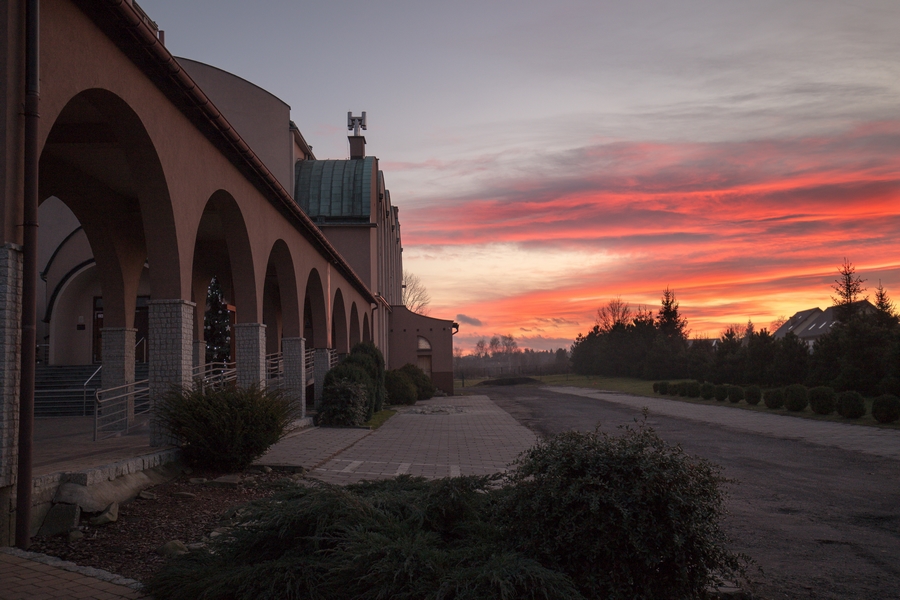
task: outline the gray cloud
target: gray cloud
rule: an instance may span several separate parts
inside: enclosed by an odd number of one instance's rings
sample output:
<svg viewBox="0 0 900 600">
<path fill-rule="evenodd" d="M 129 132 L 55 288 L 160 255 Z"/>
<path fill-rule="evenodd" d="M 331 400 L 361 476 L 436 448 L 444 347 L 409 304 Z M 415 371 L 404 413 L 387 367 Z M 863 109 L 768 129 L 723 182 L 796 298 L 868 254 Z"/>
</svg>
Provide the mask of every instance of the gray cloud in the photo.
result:
<svg viewBox="0 0 900 600">
<path fill-rule="evenodd" d="M 456 320 L 460 322 L 475 326 L 481 326 L 483 325 L 482 321 L 476 318 L 468 316 L 464 314 L 456 314 Z"/>
</svg>

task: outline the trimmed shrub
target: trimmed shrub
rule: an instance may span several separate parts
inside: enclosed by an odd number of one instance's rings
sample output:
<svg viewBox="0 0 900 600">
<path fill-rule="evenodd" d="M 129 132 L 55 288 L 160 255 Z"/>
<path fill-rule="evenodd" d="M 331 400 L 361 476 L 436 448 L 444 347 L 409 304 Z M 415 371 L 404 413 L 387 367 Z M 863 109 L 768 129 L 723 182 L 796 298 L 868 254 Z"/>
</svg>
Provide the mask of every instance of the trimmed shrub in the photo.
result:
<svg viewBox="0 0 900 600">
<path fill-rule="evenodd" d="M 317 423 L 321 425 L 342 426 L 359 426 L 372 417 L 374 405 L 370 399 L 373 383 L 365 369 L 351 362 L 344 361 L 326 373 L 321 407 L 318 413 Z"/>
<path fill-rule="evenodd" d="M 808 399 L 807 388 L 801 384 L 794 384 L 787 386 L 784 390 L 784 405 L 789 411 L 798 412 L 802 411 L 808 406 Z"/>
<path fill-rule="evenodd" d="M 744 390 L 745 401 L 750 405 L 758 405 L 760 401 L 762 396 L 762 392 L 759 386 L 751 385 Z"/>
<path fill-rule="evenodd" d="M 271 446 L 283 437 L 286 428 L 297 415 L 298 407 L 279 392 L 248 388 L 227 387 L 219 390 L 172 389 L 161 398 L 156 407 L 155 422 L 180 444 L 183 458 L 189 465 L 220 470 L 239 470 L 247 467 Z"/>
<path fill-rule="evenodd" d="M 682 381 L 678 383 L 678 393 L 679 397 L 688 397 L 688 390 L 689 386 L 687 381 Z"/>
<path fill-rule="evenodd" d="M 828 415 L 834 412 L 836 404 L 836 396 L 835 392 L 831 387 L 825 386 L 819 386 L 810 389 L 808 392 L 808 398 L 810 407 L 814 413 L 822 415 Z"/>
<path fill-rule="evenodd" d="M 891 394 L 884 394 L 874 399 L 872 406 L 872 416 L 880 423 L 891 423 L 900 420 L 900 398 Z"/>
<path fill-rule="evenodd" d="M 709 382 L 704 382 L 700 387 L 700 397 L 706 400 L 709 400 L 713 398 L 715 393 L 715 385 Z"/>
<path fill-rule="evenodd" d="M 430 378 L 421 369 L 410 363 L 408 363 L 399 369 L 399 370 L 405 373 L 416 387 L 417 391 L 417 400 L 427 400 L 434 396 L 435 390 L 434 386 Z"/>
<path fill-rule="evenodd" d="M 355 367 L 365 372 L 368 377 L 366 384 L 368 406 L 367 411 L 369 419 L 376 409 L 377 384 L 372 374 L 376 372 L 377 366 L 375 360 L 369 355 L 361 353 L 353 354 L 352 353 L 345 356 L 342 360 L 339 366 L 343 366 L 347 365 Z"/>
<path fill-rule="evenodd" d="M 619 438 L 602 433 L 567 432 L 539 442 L 516 461 L 506 492 L 500 496 L 498 510 L 512 545 L 544 566 L 567 574 L 587 598 L 702 598 L 705 586 L 721 571 L 732 576 L 742 571 L 740 558 L 727 550 L 725 536 L 719 526 L 725 508 L 719 469 L 704 459 L 688 456 L 680 447 L 668 445 L 649 428 L 626 428 Z"/>
<path fill-rule="evenodd" d="M 659 388 L 660 382 L 654 382 L 652 386 L 652 389 L 654 393 L 659 393 Z"/>
<path fill-rule="evenodd" d="M 379 349 L 371 342 L 359 342 L 352 347 L 350 355 L 365 355 L 371 358 L 373 363 L 368 372 L 374 383 L 374 404 L 373 409 L 375 413 L 382 410 L 385 400 L 386 395 L 385 380 L 385 363 L 383 355 Z"/>
<path fill-rule="evenodd" d="M 767 408 L 774 409 L 781 409 L 784 405 L 784 392 L 783 388 L 766 389 L 763 395 L 763 401 Z"/>
<path fill-rule="evenodd" d="M 417 390 L 414 384 L 404 372 L 397 370 L 392 370 L 385 373 L 385 385 L 387 392 L 387 399 L 390 404 L 397 405 L 412 405 L 416 403 L 417 399 Z"/>
<path fill-rule="evenodd" d="M 728 400 L 732 403 L 738 403 L 744 399 L 744 391 L 742 387 L 738 386 L 728 386 Z"/>
<path fill-rule="evenodd" d="M 728 396 L 728 386 L 723 384 L 715 385 L 714 392 L 714 396 L 717 401 L 724 401 Z"/>
<path fill-rule="evenodd" d="M 855 391 L 845 391 L 838 396 L 837 407 L 838 414 L 845 418 L 854 419 L 859 418 L 865 415 L 866 411 L 865 401 L 861 394 Z"/>
<path fill-rule="evenodd" d="M 687 385 L 687 396 L 691 398 L 698 398 L 700 395 L 700 383 L 696 381 L 690 381 Z"/>
<path fill-rule="evenodd" d="M 662 395 L 666 395 L 668 394 L 669 382 L 665 381 L 663 381 L 658 383 L 658 393 Z"/>
<path fill-rule="evenodd" d="M 674 396 L 679 394 L 680 386 L 680 382 L 673 382 L 669 384 L 668 389 L 668 394 Z"/>
</svg>

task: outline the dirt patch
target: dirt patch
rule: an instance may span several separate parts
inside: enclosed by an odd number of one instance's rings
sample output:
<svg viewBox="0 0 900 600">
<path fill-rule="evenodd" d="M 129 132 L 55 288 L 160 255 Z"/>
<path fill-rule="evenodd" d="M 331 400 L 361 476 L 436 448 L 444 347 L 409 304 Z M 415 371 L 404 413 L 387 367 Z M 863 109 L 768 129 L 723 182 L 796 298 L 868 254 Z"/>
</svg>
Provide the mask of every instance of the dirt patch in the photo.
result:
<svg viewBox="0 0 900 600">
<path fill-rule="evenodd" d="M 117 522 L 97 527 L 89 525 L 86 518 L 81 519 L 84 538 L 71 542 L 66 535 L 51 537 L 35 537 L 29 550 L 57 557 L 84 566 L 94 567 L 140 581 L 145 581 L 163 565 L 166 559 L 155 552 L 159 547 L 172 540 L 179 540 L 189 545 L 203 542 L 222 522 L 224 517 L 236 507 L 253 500 L 271 496 L 280 483 L 301 476 L 278 471 L 266 472 L 252 470 L 242 473 L 237 488 L 219 487 L 190 481 L 203 479 L 210 481 L 225 473 L 201 471 L 181 475 L 174 480 L 147 490 L 155 495 L 155 499 L 136 499 L 120 506 Z"/>
</svg>

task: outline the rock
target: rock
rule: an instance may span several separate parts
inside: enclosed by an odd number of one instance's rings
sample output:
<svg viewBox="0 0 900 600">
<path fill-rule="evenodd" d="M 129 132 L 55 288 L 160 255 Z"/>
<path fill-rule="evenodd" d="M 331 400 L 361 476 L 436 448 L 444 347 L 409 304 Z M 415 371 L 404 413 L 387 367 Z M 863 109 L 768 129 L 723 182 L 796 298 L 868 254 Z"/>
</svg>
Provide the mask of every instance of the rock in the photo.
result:
<svg viewBox="0 0 900 600">
<path fill-rule="evenodd" d="M 191 551 L 201 550 L 202 549 L 206 547 L 206 544 L 202 542 L 194 542 L 196 543 L 191 543 L 186 545 L 187 549 Z"/>
<path fill-rule="evenodd" d="M 238 488 L 241 482 L 241 476 L 238 474 L 230 474 L 228 475 L 224 475 L 206 483 L 206 485 L 217 487 Z"/>
<path fill-rule="evenodd" d="M 268 466 L 263 466 L 262 469 L 263 472 L 268 474 L 272 472 L 272 468 Z"/>
<path fill-rule="evenodd" d="M 172 540 L 159 547 L 156 551 L 159 555 L 167 557 L 173 557 L 189 553 L 189 549 L 184 543 L 179 540 Z"/>
<path fill-rule="evenodd" d="M 208 480 L 205 478 L 192 478 L 188 481 L 192 484 L 203 484 L 207 483 Z"/>
<path fill-rule="evenodd" d="M 90 523 L 95 526 L 99 526 L 111 523 L 116 522 L 118 517 L 118 502 L 114 502 L 109 505 L 97 516 L 90 519 Z"/>
<path fill-rule="evenodd" d="M 189 475 L 193 473 L 193 469 L 187 466 L 185 466 L 182 468 L 182 472 L 185 474 Z"/>
<path fill-rule="evenodd" d="M 156 500 L 158 496 L 154 493 L 147 491 L 141 491 L 137 496 L 138 499 L 149 500 Z"/>
<path fill-rule="evenodd" d="M 45 536 L 49 537 L 66 533 L 74 527 L 77 527 L 80 521 L 81 509 L 77 504 L 54 504 L 46 515 L 38 533 L 39 536 Z"/>
<path fill-rule="evenodd" d="M 189 492 L 175 492 L 172 497 L 187 499 L 191 499 L 196 498 L 196 494 Z"/>
<path fill-rule="evenodd" d="M 74 542 L 79 540 L 83 538 L 84 536 L 83 532 L 76 528 L 69 531 L 68 534 L 68 538 L 69 542 Z"/>
</svg>

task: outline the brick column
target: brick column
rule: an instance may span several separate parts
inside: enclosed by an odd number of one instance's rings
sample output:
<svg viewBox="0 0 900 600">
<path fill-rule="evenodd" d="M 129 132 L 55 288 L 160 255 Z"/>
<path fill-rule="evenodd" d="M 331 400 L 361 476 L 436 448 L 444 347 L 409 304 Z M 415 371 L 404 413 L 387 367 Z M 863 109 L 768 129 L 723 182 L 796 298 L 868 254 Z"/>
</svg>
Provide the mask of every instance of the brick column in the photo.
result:
<svg viewBox="0 0 900 600">
<path fill-rule="evenodd" d="M 321 404 L 322 397 L 324 386 L 324 381 L 325 375 L 330 369 L 330 353 L 328 348 L 316 348 L 314 356 L 315 405 L 315 408 L 318 410 Z"/>
<path fill-rule="evenodd" d="M 193 366 L 196 367 L 206 364 L 206 342 L 203 340 L 194 340 L 193 345 Z"/>
<path fill-rule="evenodd" d="M 8 243 L 0 247 L 0 545 L 4 546 L 12 543 L 15 529 L 14 522 L 15 492 L 18 452 L 18 433 L 21 339 L 22 256 L 21 246 Z"/>
<path fill-rule="evenodd" d="M 150 347 L 149 384 L 151 407 L 173 386 L 190 387 L 193 361 L 194 303 L 179 299 L 171 300 L 151 300 L 149 308 L 149 337 Z M 151 446 L 163 445 L 170 442 L 151 420 Z"/>
<path fill-rule="evenodd" d="M 135 382 L 135 344 L 137 330 L 132 328 L 114 328 L 104 327 L 102 331 L 102 348 L 103 368 L 101 372 L 101 389 L 107 389 Z M 132 423 L 134 419 L 134 398 L 132 394 L 127 399 L 127 423 Z M 123 423 L 121 428 L 125 429 L 127 424 Z"/>
<path fill-rule="evenodd" d="M 257 323 L 239 323 L 234 326 L 237 379 L 237 385 L 244 388 L 255 386 L 264 388 L 266 384 L 266 366 L 265 361 L 266 339 L 266 325 Z"/>
<path fill-rule="evenodd" d="M 282 338 L 283 372 L 283 389 L 285 393 L 295 404 L 299 404 L 300 409 L 299 418 L 305 417 L 305 396 L 306 384 L 305 361 L 305 338 Z"/>
</svg>

